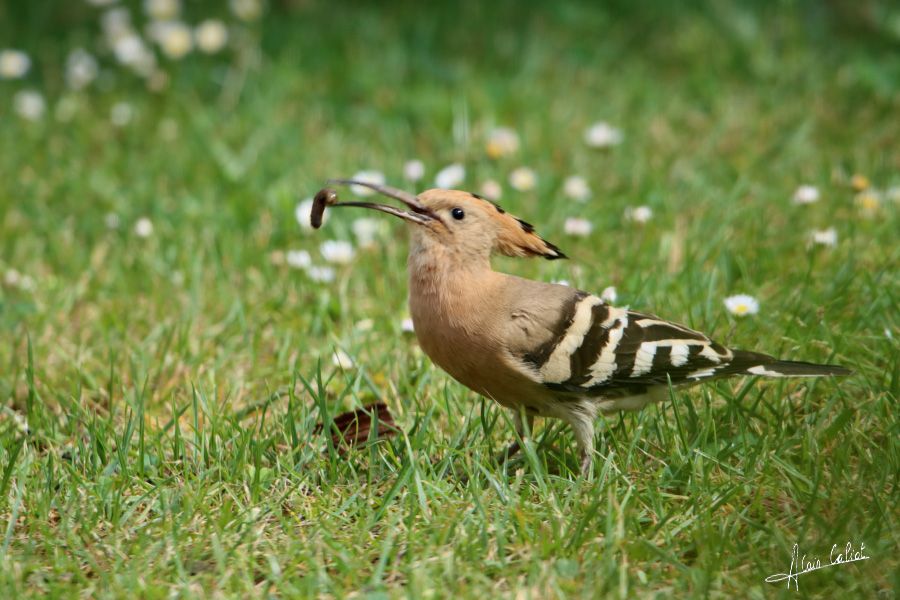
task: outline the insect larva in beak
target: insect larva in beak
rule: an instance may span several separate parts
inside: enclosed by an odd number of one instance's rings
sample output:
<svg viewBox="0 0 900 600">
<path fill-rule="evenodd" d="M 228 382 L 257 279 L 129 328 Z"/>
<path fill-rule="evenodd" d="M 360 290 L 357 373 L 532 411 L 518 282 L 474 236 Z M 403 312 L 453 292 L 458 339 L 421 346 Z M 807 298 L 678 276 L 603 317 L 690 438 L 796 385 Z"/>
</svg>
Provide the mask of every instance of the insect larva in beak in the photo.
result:
<svg viewBox="0 0 900 600">
<path fill-rule="evenodd" d="M 323 188 L 315 195 L 310 215 L 310 222 L 313 228 L 317 229 L 321 227 L 324 213 L 326 206 L 337 204 L 338 198 L 335 190 L 328 188 Z"/>
</svg>

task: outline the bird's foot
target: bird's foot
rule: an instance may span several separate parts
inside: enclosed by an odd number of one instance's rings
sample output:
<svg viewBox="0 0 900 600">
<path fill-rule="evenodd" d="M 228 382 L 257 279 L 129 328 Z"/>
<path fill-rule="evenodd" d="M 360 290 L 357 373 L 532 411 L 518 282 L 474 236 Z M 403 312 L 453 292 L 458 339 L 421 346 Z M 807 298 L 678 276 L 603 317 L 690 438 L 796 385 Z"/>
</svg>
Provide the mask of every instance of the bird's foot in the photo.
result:
<svg viewBox="0 0 900 600">
<path fill-rule="evenodd" d="M 580 470 L 581 476 L 585 478 L 589 477 L 590 470 L 592 463 L 592 457 L 591 453 L 583 452 L 581 457 Z"/>
<path fill-rule="evenodd" d="M 494 456 L 494 461 L 502 465 L 506 463 L 511 458 L 517 454 L 521 449 L 521 443 L 517 440 L 513 442 L 505 449 Z"/>
</svg>

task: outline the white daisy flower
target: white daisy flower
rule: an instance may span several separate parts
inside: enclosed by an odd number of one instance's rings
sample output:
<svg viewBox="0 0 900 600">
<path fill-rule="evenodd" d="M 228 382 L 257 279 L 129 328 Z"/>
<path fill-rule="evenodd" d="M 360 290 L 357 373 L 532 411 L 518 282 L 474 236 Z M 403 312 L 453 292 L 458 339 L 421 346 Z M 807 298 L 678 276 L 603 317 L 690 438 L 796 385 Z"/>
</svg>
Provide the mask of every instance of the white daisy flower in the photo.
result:
<svg viewBox="0 0 900 600">
<path fill-rule="evenodd" d="M 564 224 L 564 230 L 567 234 L 580 237 L 585 237 L 591 234 L 593 227 L 591 222 L 582 218 L 567 218 Z"/>
<path fill-rule="evenodd" d="M 130 123 L 134 115 L 134 110 L 131 104 L 124 102 L 117 102 L 112 106 L 110 114 L 110 120 L 113 125 L 117 127 L 123 127 Z"/>
<path fill-rule="evenodd" d="M 27 418 L 19 413 L 18 411 L 10 411 L 11 413 L 12 419 L 19 433 L 26 436 L 30 436 L 31 430 Z"/>
<path fill-rule="evenodd" d="M 20 283 L 22 277 L 19 271 L 15 269 L 8 269 L 4 275 L 4 282 L 7 286 L 12 287 L 18 287 Z"/>
<path fill-rule="evenodd" d="M 588 146 L 596 148 L 605 148 L 617 145 L 621 143 L 623 139 L 622 131 L 606 122 L 598 122 L 593 124 L 584 131 L 584 141 Z"/>
<path fill-rule="evenodd" d="M 189 53 L 193 47 L 193 37 L 191 28 L 183 22 L 178 21 L 156 22 L 152 29 L 152 36 L 164 54 L 169 58 L 175 60 L 179 60 Z"/>
<path fill-rule="evenodd" d="M 31 60 L 27 54 L 19 50 L 11 49 L 0 50 L 0 79 L 20 79 L 26 75 L 30 69 L 31 65 Z"/>
<path fill-rule="evenodd" d="M 374 218 L 364 217 L 353 220 L 352 227 L 353 232 L 357 239 L 357 244 L 362 248 L 368 248 L 373 246 L 377 237 L 382 230 L 384 221 Z"/>
<path fill-rule="evenodd" d="M 154 228 L 152 221 L 146 217 L 141 217 L 136 222 L 134 226 L 134 232 L 138 237 L 147 238 L 153 234 Z"/>
<path fill-rule="evenodd" d="M 754 297 L 744 294 L 739 294 L 725 298 L 724 303 L 727 310 L 732 314 L 738 316 L 754 315 L 758 313 L 759 309 L 759 302 Z"/>
<path fill-rule="evenodd" d="M 362 170 L 353 175 L 351 179 L 377 185 L 383 185 L 387 182 L 384 173 L 374 170 Z M 371 196 L 377 193 L 377 192 L 367 187 L 357 185 L 353 185 L 349 187 L 353 193 L 359 196 Z"/>
<path fill-rule="evenodd" d="M 600 295 L 601 299 L 610 304 L 614 304 L 617 300 L 617 289 L 613 286 L 608 286 L 602 291 Z"/>
<path fill-rule="evenodd" d="M 401 322 L 401 331 L 409 333 L 414 332 L 414 321 L 410 318 L 404 318 Z"/>
<path fill-rule="evenodd" d="M 142 38 L 133 32 L 130 32 L 125 35 L 115 39 L 112 45 L 113 51 L 119 63 L 128 67 L 141 76 L 148 77 L 154 73 L 156 68 L 156 56 L 146 44 Z"/>
<path fill-rule="evenodd" d="M 131 17 L 129 9 L 124 7 L 117 7 L 105 11 L 101 17 L 101 26 L 107 38 L 112 41 L 127 34 L 133 33 L 131 23 Z"/>
<path fill-rule="evenodd" d="M 860 192 L 867 189 L 871 184 L 869 178 L 864 175 L 857 173 L 852 176 L 850 182 L 851 186 L 855 191 Z"/>
<path fill-rule="evenodd" d="M 502 196 L 502 187 L 500 183 L 494 180 L 488 180 L 483 182 L 479 190 L 480 195 L 489 200 L 495 202 L 500 200 Z"/>
<path fill-rule="evenodd" d="M 104 223 L 107 229 L 114 230 L 118 229 L 121 223 L 119 215 L 113 212 L 108 212 L 104 217 Z"/>
<path fill-rule="evenodd" d="M 417 182 L 423 178 L 425 170 L 425 164 L 420 160 L 414 159 L 406 162 L 403 167 L 404 178 L 411 182 Z"/>
<path fill-rule="evenodd" d="M 347 353 L 340 349 L 335 349 L 332 356 L 332 362 L 334 366 L 344 370 L 348 370 L 354 368 L 354 361 Z"/>
<path fill-rule="evenodd" d="M 194 33 L 196 44 L 200 51 L 207 54 L 213 54 L 222 50 L 228 42 L 228 29 L 222 21 L 214 19 L 209 19 L 202 22 L 195 28 Z"/>
<path fill-rule="evenodd" d="M 824 230 L 815 230 L 811 232 L 810 237 L 811 242 L 816 245 L 820 245 L 832 247 L 836 247 L 838 239 L 837 233 L 835 227 L 831 227 Z"/>
<path fill-rule="evenodd" d="M 627 207 L 625 210 L 624 216 L 626 220 L 635 222 L 641 224 L 645 223 L 652 219 L 653 215 L 652 209 L 648 206 L 642 205 L 643 206 L 631 207 Z"/>
<path fill-rule="evenodd" d="M 537 177 L 534 171 L 527 167 L 518 167 L 510 173 L 509 180 L 511 186 L 518 191 L 530 191 L 534 189 L 537 183 Z"/>
<path fill-rule="evenodd" d="M 143 4 L 145 13 L 152 19 L 163 21 L 173 20 L 179 16 L 181 8 L 180 0 L 144 0 Z"/>
<path fill-rule="evenodd" d="M 489 132 L 486 147 L 486 153 L 490 158 L 495 159 L 512 154 L 518 151 L 520 144 L 518 134 L 512 129 L 504 127 L 498 127 Z"/>
<path fill-rule="evenodd" d="M 310 253 L 305 250 L 289 250 L 284 257 L 284 262 L 289 266 L 296 269 L 306 269 L 312 266 L 312 259 Z"/>
<path fill-rule="evenodd" d="M 560 279 L 556 280 L 553 280 L 551 283 L 558 285 L 562 285 L 567 287 L 571 287 L 571 285 L 569 281 L 565 279 Z"/>
<path fill-rule="evenodd" d="M 46 103 L 43 96 L 39 92 L 32 90 L 21 90 L 15 94 L 13 100 L 16 113 L 21 117 L 30 121 L 36 121 L 42 118 L 46 109 Z"/>
<path fill-rule="evenodd" d="M 870 188 L 858 193 L 855 197 L 855 202 L 863 216 L 868 217 L 873 217 L 878 213 L 881 207 L 881 203 L 882 199 L 880 193 L 876 190 Z"/>
<path fill-rule="evenodd" d="M 81 48 L 77 48 L 69 53 L 66 60 L 66 81 L 68 86 L 75 90 L 80 90 L 84 88 L 96 79 L 99 71 L 97 60 L 88 52 Z"/>
<path fill-rule="evenodd" d="M 564 193 L 568 198 L 582 202 L 590 199 L 592 193 L 585 179 L 579 176 L 570 176 L 565 179 L 563 186 Z"/>
<path fill-rule="evenodd" d="M 810 185 L 800 185 L 795 191 L 792 198 L 794 204 L 803 205 L 815 203 L 820 199 L 820 193 L 817 187 Z"/>
<path fill-rule="evenodd" d="M 146 47 L 142 38 L 135 33 L 131 33 L 118 37 L 113 41 L 112 48 L 116 59 L 120 64 L 127 65 L 131 65 L 135 64 L 141 60 L 147 51 Z"/>
<path fill-rule="evenodd" d="M 334 269 L 328 266 L 312 266 L 307 269 L 307 274 L 313 281 L 321 283 L 329 283 L 335 280 L 335 273 Z"/>
<path fill-rule="evenodd" d="M 262 0 L 230 0 L 230 7 L 234 15 L 241 20 L 246 21 L 252 21 L 256 20 L 261 16 L 262 10 Z"/>
<path fill-rule="evenodd" d="M 341 240 L 329 240 L 324 242 L 320 246 L 320 253 L 327 262 L 338 264 L 348 264 L 353 260 L 355 253 L 353 246 L 349 242 Z"/>
<path fill-rule="evenodd" d="M 884 191 L 885 198 L 896 204 L 900 202 L 900 186 L 892 186 Z"/>
<path fill-rule="evenodd" d="M 436 187 L 444 189 L 451 189 L 456 187 L 463 183 L 466 175 L 465 169 L 463 165 L 458 163 L 453 163 L 440 170 L 435 177 L 435 183 Z"/>
</svg>

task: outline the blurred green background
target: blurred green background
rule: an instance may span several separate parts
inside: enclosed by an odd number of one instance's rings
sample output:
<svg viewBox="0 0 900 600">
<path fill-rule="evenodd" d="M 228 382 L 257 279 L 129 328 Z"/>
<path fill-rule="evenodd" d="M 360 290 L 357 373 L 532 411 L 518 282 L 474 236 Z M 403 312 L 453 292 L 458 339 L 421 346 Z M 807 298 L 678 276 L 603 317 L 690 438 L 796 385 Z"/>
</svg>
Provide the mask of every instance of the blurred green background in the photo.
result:
<svg viewBox="0 0 900 600">
<path fill-rule="evenodd" d="M 402 2 L 34 1 L 0 3 L 0 546 L 1 595 L 357 597 L 765 597 L 797 594 L 763 579 L 788 567 L 793 543 L 826 559 L 832 544 L 865 543 L 873 559 L 802 576 L 799 590 L 810 597 L 894 597 L 898 584 L 898 297 L 900 164 L 900 8 L 895 2 Z M 498 268 L 524 276 L 568 281 L 593 293 L 614 285 L 619 303 L 687 323 L 734 345 L 795 359 L 846 364 L 858 374 L 843 381 L 721 383 L 678 393 L 666 404 L 602 422 L 594 480 L 580 481 L 570 433 L 541 423 L 534 452 L 506 469 L 489 458 L 512 434 L 500 411 L 433 368 L 404 327 L 406 241 L 402 224 L 380 218 L 366 244 L 355 214 L 334 214 L 320 232 L 305 230 L 296 208 L 329 178 L 376 170 L 394 185 L 422 191 L 451 163 L 466 168 L 458 187 L 479 191 L 491 182 L 501 204 L 566 251 L 571 261 L 497 261 Z M 403 434 L 347 456 L 335 450 L 315 426 L 332 414 L 378 400 L 388 403 Z M 759 299 L 759 314 L 739 318 L 722 301 L 739 292 Z M 585 134 L 599 122 L 622 139 L 597 148 Z M 499 128 L 517 141 L 502 152 L 490 150 Z M 575 175 L 591 194 L 577 199 L 566 182 Z M 410 160 L 422 161 L 424 177 L 409 178 Z M 349 242 L 336 257 L 322 242 Z M 636 206 L 653 211 L 646 223 L 634 218 Z M 814 187 L 816 201 L 803 201 L 802 186 Z"/>
</svg>

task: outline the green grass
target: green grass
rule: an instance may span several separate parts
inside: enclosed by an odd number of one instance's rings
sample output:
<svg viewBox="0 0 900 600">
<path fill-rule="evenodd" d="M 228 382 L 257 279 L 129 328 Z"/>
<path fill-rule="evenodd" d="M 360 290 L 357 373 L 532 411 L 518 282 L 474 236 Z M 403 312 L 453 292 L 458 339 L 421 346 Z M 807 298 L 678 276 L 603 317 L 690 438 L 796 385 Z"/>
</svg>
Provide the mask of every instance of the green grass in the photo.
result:
<svg viewBox="0 0 900 600">
<path fill-rule="evenodd" d="M 155 95 L 108 59 L 103 84 L 74 97 L 81 107 L 68 124 L 53 119 L 55 100 L 64 95 L 59 66 L 68 49 L 96 38 L 89 12 L 55 12 L 38 3 L 16 11 L 10 46 L 26 48 L 38 63 L 26 82 L 0 82 L 0 275 L 13 268 L 34 278 L 34 290 L 0 283 L 0 596 L 119 597 L 221 596 L 276 597 L 893 597 L 900 586 L 898 496 L 900 465 L 897 201 L 884 198 L 875 216 L 866 216 L 854 199 L 849 177 L 863 173 L 878 190 L 900 185 L 900 60 L 886 2 L 869 21 L 847 19 L 843 3 L 783 2 L 757 10 L 729 2 L 680 13 L 665 3 L 538 8 L 506 3 L 425 8 L 400 3 L 383 15 L 367 4 L 285 3 L 240 41 L 263 49 L 210 58 L 195 55 L 171 67 L 171 89 Z M 564 278 L 591 292 L 615 284 L 621 303 L 690 324 L 730 344 L 792 359 L 844 363 L 857 373 L 843 380 L 735 381 L 675 392 L 667 403 L 601 421 L 594 474 L 580 479 L 572 435 L 559 425 L 540 421 L 526 455 L 503 468 L 490 459 L 513 436 L 507 415 L 436 369 L 399 324 L 406 313 L 405 231 L 385 215 L 389 232 L 324 285 L 272 259 L 274 252 L 316 248 L 325 239 L 351 239 L 352 212 L 335 212 L 321 232 L 303 232 L 293 217 L 294 206 L 330 178 L 373 167 L 401 186 L 403 162 L 424 159 L 429 180 L 450 161 L 464 162 L 472 190 L 488 177 L 504 181 L 503 205 L 569 254 L 571 261 L 497 261 L 502 270 L 546 280 Z M 387 402 L 403 432 L 349 454 L 338 452 L 314 426 L 340 412 L 378 400 Z M 830 548 L 863 542 L 870 560 L 803 575 L 799 593 L 763 580 L 788 568 L 792 544 L 827 561 Z M 515 127 L 523 142 L 518 155 L 493 161 L 484 156 L 484 135 L 497 124 Z M 22 86 L 43 90 L 50 106 L 42 122 L 28 123 L 12 114 L 12 96 Z M 581 131 L 598 119 L 623 128 L 625 143 L 605 153 L 585 147 Z M 737 320 L 725 313 L 722 298 L 740 291 L 760 298 L 760 315 Z M 595 197 L 584 205 L 563 199 L 560 182 L 571 173 L 587 177 Z M 540 181 L 533 192 L 514 192 L 505 179 L 520 163 L 534 167 Z M 808 230 L 831 226 L 839 232 L 837 248 L 808 248 Z M 110 107 L 121 100 L 133 104 L 136 118 L 123 129 L 109 124 Z M 589 238 L 565 237 L 562 222 L 572 215 L 593 221 Z M 627 205 L 651 205 L 655 218 L 642 228 L 622 219 Z M 789 198 L 803 182 L 819 186 L 822 200 L 798 207 Z M 343 371 L 331 365 L 336 347 L 350 353 L 357 367 Z M 156 227 L 147 239 L 134 236 L 133 224 L 146 215 Z M 112 231 L 103 222 L 112 211 L 122 223 Z"/>
</svg>

